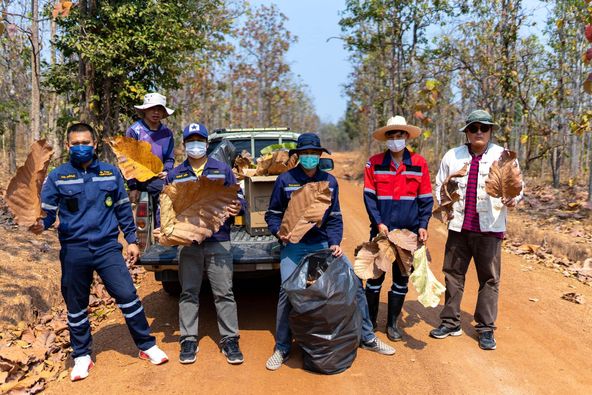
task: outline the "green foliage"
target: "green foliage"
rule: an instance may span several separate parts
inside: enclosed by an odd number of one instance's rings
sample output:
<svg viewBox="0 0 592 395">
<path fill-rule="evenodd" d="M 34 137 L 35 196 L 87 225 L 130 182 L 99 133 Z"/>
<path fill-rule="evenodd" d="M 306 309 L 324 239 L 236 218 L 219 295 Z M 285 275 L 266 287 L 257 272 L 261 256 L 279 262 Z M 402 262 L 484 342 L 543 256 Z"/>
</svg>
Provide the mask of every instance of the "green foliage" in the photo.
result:
<svg viewBox="0 0 592 395">
<path fill-rule="evenodd" d="M 65 63 L 56 65 L 49 73 L 47 82 L 60 93 L 68 95 L 81 113 L 88 112 L 98 125 L 117 124 L 117 118 L 120 113 L 133 114 L 133 104 L 138 102 L 145 93 L 156 90 L 165 90 L 179 87 L 179 77 L 193 54 L 210 46 L 212 41 L 221 40 L 223 36 L 211 33 L 209 19 L 224 5 L 222 0 L 181 0 L 172 2 L 136 0 L 93 1 L 97 8 L 74 7 L 68 17 L 58 19 L 59 33 L 55 44 L 65 57 Z M 215 24 L 222 34 L 228 29 L 228 25 Z"/>
</svg>

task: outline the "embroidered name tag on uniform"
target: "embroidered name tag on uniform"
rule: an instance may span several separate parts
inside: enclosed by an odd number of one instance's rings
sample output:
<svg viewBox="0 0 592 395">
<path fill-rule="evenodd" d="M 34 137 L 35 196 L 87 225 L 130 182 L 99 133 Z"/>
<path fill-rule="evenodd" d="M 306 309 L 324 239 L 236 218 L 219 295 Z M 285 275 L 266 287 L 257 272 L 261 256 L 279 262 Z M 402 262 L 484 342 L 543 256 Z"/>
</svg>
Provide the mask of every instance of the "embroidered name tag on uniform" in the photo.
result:
<svg viewBox="0 0 592 395">
<path fill-rule="evenodd" d="M 186 172 L 178 174 L 175 177 L 175 179 L 181 179 L 186 178 L 190 176 L 190 174 Z"/>
<path fill-rule="evenodd" d="M 101 170 L 99 173 L 99 175 L 100 177 L 105 176 L 112 176 L 113 174 L 113 172 L 109 170 Z"/>
<path fill-rule="evenodd" d="M 60 175 L 59 177 L 61 180 L 72 179 L 77 177 L 77 175 L 75 174 L 69 174 L 65 175 Z"/>
</svg>

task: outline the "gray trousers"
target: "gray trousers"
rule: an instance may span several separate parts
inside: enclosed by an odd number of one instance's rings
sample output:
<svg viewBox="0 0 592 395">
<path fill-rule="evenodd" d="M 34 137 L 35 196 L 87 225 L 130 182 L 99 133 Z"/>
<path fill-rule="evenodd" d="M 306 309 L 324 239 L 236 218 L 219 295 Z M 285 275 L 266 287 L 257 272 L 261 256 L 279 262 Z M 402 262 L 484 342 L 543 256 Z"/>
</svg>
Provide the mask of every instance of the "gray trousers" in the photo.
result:
<svg viewBox="0 0 592 395">
<path fill-rule="evenodd" d="M 445 295 L 445 305 L 440 315 L 442 323 L 446 327 L 451 328 L 459 326 L 461 319 L 461 302 L 464 292 L 465 277 L 470 261 L 474 259 L 479 285 L 478 297 L 474 317 L 476 324 L 476 330 L 480 332 L 494 330 L 498 311 L 498 305 L 501 259 L 501 248 L 502 240 L 492 235 L 474 232 L 457 232 L 449 230 L 448 237 L 446 244 L 443 270 L 445 277 L 446 290 Z"/>
<path fill-rule="evenodd" d="M 201 244 L 183 247 L 180 252 L 179 263 L 179 278 L 182 290 L 179 303 L 180 341 L 187 340 L 197 340 L 198 332 L 199 297 L 203 276 L 205 271 L 210 282 L 217 314 L 217 320 L 222 342 L 228 338 L 239 336 L 237 310 L 232 288 L 233 268 L 233 259 L 230 250 L 230 242 L 226 242 L 205 242 Z"/>
</svg>

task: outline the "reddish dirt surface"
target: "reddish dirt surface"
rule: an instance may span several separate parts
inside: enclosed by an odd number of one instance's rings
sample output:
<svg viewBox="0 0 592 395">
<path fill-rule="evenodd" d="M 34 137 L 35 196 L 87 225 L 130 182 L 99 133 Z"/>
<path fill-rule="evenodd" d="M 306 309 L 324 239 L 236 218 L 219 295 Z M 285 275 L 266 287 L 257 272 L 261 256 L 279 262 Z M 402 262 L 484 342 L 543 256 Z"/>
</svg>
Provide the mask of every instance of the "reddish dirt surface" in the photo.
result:
<svg viewBox="0 0 592 395">
<path fill-rule="evenodd" d="M 303 371 L 300 353 L 296 350 L 286 366 L 275 372 L 266 371 L 264 365 L 273 348 L 273 333 L 278 284 L 277 279 L 239 281 L 235 282 L 241 332 L 241 345 L 246 362 L 239 366 L 228 365 L 215 344 L 219 338 L 211 294 L 203 292 L 200 327 L 200 349 L 196 364 L 186 366 L 179 364 L 177 300 L 165 294 L 151 275 L 147 276 L 139 289 L 153 332 L 172 361 L 163 366 L 154 366 L 140 360 L 120 314 L 115 312 L 93 335 L 96 365 L 88 379 L 75 383 L 64 380 L 50 384 L 46 393 L 165 393 L 169 394 L 198 393 L 226 394 L 237 393 L 449 393 L 591 393 L 590 357 L 592 350 L 592 288 L 541 266 L 526 269 L 527 263 L 517 256 L 504 253 L 497 336 L 498 348 L 495 352 L 479 350 L 471 322 L 478 287 L 474 267 L 469 270 L 463 304 L 463 337 L 432 340 L 427 333 L 439 323 L 438 314 L 441 308 L 424 308 L 417 302 L 415 291 L 411 288 L 402 318 L 403 341 L 395 344 L 397 354 L 388 358 L 361 349 L 352 368 L 339 375 L 323 376 Z M 341 203 L 345 221 L 344 249 L 351 258 L 356 245 L 368 238 L 368 221 L 362 201 L 362 186 L 340 179 Z M 432 270 L 443 281 L 441 269 L 446 230 L 442 224 L 431 221 L 429 246 L 433 259 Z M 379 337 L 385 340 L 386 286 L 383 290 L 379 319 Z M 586 303 L 580 306 L 560 299 L 564 292 L 576 292 L 584 295 Z M 339 154 L 334 157 L 338 163 L 347 157 Z"/>
</svg>

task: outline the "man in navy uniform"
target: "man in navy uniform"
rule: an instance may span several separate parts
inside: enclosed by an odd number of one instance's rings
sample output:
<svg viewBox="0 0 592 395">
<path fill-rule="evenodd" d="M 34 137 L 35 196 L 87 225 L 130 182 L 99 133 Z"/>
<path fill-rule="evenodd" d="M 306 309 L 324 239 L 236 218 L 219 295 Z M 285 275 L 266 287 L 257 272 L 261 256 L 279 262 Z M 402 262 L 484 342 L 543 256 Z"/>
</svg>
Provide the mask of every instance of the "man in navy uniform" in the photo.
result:
<svg viewBox="0 0 592 395">
<path fill-rule="evenodd" d="M 179 278 L 182 289 L 179 302 L 180 342 L 180 363 L 189 364 L 196 361 L 198 333 L 199 298 L 202 280 L 205 272 L 210 282 L 217 314 L 218 326 L 221 337 L 219 345 L 229 364 L 241 364 L 244 359 L 239 347 L 239 335 L 237 309 L 233 291 L 233 258 L 230 248 L 230 217 L 218 231 L 202 243 L 182 247 L 179 256 Z M 199 123 L 191 123 L 183 129 L 183 141 L 188 159 L 168 173 L 166 184 L 194 181 L 201 177 L 206 177 L 213 180 L 223 180 L 225 185 L 233 185 L 238 182 L 229 166 L 206 155 L 208 134 L 206 126 Z M 231 216 L 237 216 L 245 205 L 243 193 L 239 190 L 236 201 L 229 208 Z"/>
<path fill-rule="evenodd" d="M 313 133 L 304 133 L 299 136 L 296 149 L 289 152 L 290 156 L 294 153 L 298 154 L 299 162 L 298 166 L 278 176 L 273 189 L 268 210 L 264 216 L 271 233 L 280 239 L 282 244 L 280 254 L 280 266 L 281 282 L 285 281 L 293 272 L 304 256 L 326 248 L 332 249 L 334 256 L 342 256 L 343 252 L 340 246 L 343 234 L 343 221 L 340 209 L 338 184 L 335 177 L 319 168 L 320 155 L 324 152 L 330 152 L 321 146 L 319 137 Z M 314 226 L 306 233 L 298 243 L 289 243 L 289 236 L 283 237 L 278 236 L 284 214 L 287 208 L 292 193 L 310 182 L 319 182 L 328 180 L 331 193 L 331 204 L 325 213 L 320 227 Z M 266 368 L 270 370 L 278 370 L 288 358 L 291 349 L 292 337 L 288 318 L 291 310 L 291 306 L 284 288 L 280 287 L 276 321 L 275 346 L 273 353 L 266 363 Z M 375 336 L 368 313 L 368 309 L 361 281 L 360 281 L 357 298 L 362 315 L 362 326 L 361 347 L 385 355 L 393 355 L 396 351 Z"/>
<path fill-rule="evenodd" d="M 92 127 L 83 123 L 76 123 L 67 129 L 67 143 L 70 155 L 70 161 L 61 165 L 50 173 L 44 183 L 41 194 L 42 209 L 48 215 L 30 228 L 33 233 L 39 234 L 54 224 L 57 215 L 59 219 L 58 233 L 61 246 L 60 257 L 62 271 L 61 290 L 68 310 L 67 319 L 73 353 L 74 366 L 70 374 L 72 381 L 85 379 L 93 365 L 91 357 L 91 328 L 87 312 L 94 270 L 99 274 L 109 294 L 115 299 L 125 318 L 128 328 L 139 351 L 139 357 L 158 365 L 168 361 L 166 354 L 158 348 L 152 335 L 142 306 L 122 254 L 122 247 L 118 240 L 120 228 L 128 244 L 127 259 L 133 264 L 139 256 L 136 235 L 136 231 L 131 208 L 121 175 L 116 167 L 97 160 L 94 154 L 97 141 Z"/>
</svg>

